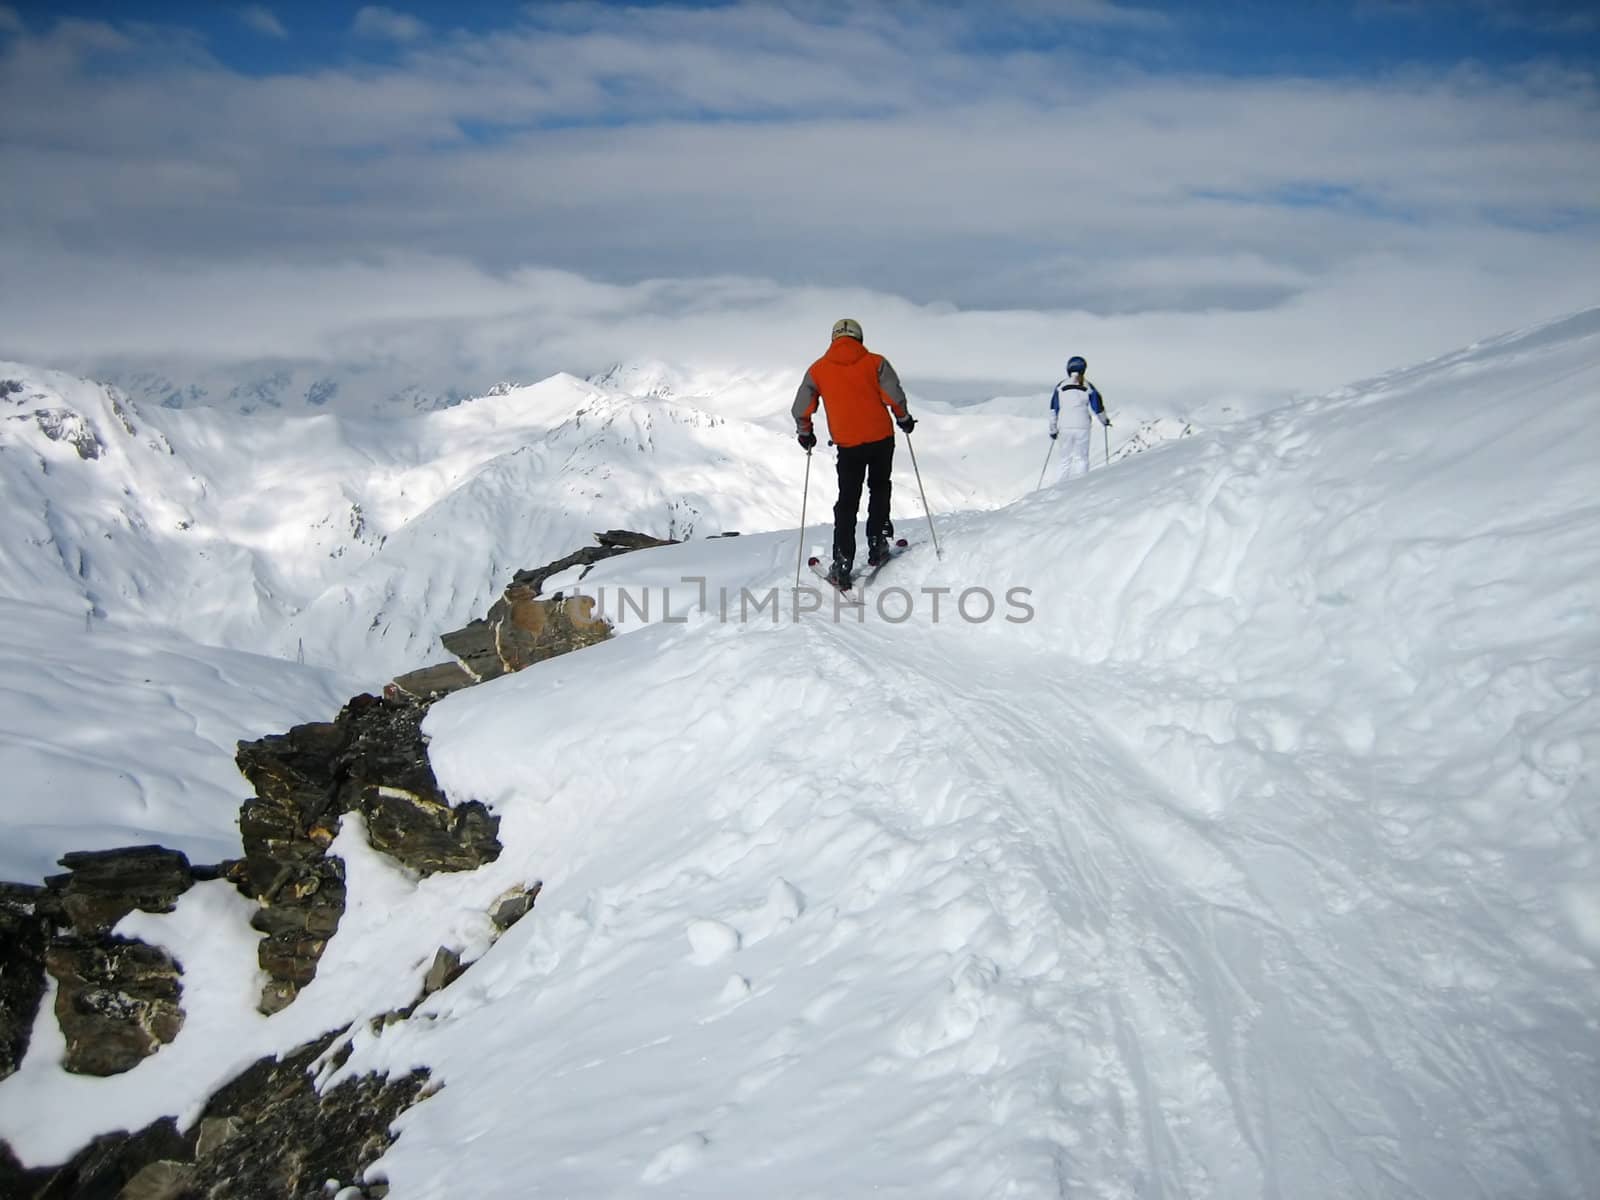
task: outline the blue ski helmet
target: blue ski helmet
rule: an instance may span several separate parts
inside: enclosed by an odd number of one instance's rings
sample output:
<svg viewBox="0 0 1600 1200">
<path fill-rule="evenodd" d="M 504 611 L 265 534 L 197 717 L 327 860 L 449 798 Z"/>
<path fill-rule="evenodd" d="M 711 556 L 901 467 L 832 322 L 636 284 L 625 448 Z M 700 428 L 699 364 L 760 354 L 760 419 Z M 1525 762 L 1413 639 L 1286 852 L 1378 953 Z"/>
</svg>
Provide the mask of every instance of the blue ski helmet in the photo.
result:
<svg viewBox="0 0 1600 1200">
<path fill-rule="evenodd" d="M 1066 365 L 1066 370 L 1068 375 L 1072 375 L 1085 373 L 1087 368 L 1086 360 L 1080 356 L 1073 356 L 1068 361 Z"/>
</svg>

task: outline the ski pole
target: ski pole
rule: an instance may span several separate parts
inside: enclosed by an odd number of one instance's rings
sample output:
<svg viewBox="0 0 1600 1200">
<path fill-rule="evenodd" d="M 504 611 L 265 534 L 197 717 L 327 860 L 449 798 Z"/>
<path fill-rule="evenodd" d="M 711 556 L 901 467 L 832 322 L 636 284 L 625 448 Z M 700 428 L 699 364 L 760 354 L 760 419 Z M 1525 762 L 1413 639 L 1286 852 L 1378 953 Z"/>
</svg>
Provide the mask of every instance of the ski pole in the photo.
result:
<svg viewBox="0 0 1600 1200">
<path fill-rule="evenodd" d="M 1039 482 L 1036 486 L 1036 491 L 1042 486 L 1055 443 L 1055 438 L 1051 438 L 1044 464 L 1041 469 L 1041 473 L 1039 478 Z"/>
<path fill-rule="evenodd" d="M 906 433 L 907 443 L 918 485 L 919 491 L 927 518 L 930 530 L 930 534 L 936 553 L 936 557 L 942 560 L 942 550 L 939 545 L 920 476 L 920 471 L 917 465 L 911 434 Z"/>
<path fill-rule="evenodd" d="M 802 502 L 802 513 L 801 517 L 795 586 L 798 590 L 800 584 L 800 573 L 805 561 L 805 536 L 806 506 L 808 497 L 809 479 L 812 452 L 809 448 L 806 452 L 806 463 Z"/>
<path fill-rule="evenodd" d="M 1103 433 L 1105 441 L 1105 465 L 1109 467 L 1109 428 L 1108 424 L 1103 423 Z"/>
</svg>

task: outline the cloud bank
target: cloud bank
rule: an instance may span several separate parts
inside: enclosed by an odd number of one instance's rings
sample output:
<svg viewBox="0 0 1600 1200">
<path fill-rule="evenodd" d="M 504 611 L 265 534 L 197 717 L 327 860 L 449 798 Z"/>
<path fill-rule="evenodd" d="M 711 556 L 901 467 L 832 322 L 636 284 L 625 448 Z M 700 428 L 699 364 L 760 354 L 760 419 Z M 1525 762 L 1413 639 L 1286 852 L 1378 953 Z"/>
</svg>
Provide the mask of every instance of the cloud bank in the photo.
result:
<svg viewBox="0 0 1600 1200">
<path fill-rule="evenodd" d="M 391 61 L 323 65 L 292 74 L 247 75 L 170 31 L 72 20 L 0 43 L 0 165 L 11 184 L 0 227 L 0 354 L 67 365 L 115 356 L 383 358 L 400 369 L 470 381 L 639 356 L 761 365 L 804 360 L 840 313 L 855 314 L 910 378 L 955 387 L 1021 387 L 1053 375 L 1066 353 L 1084 352 L 1144 390 L 1325 386 L 1600 299 L 1600 97 L 1593 72 L 1537 64 L 1500 69 L 1470 64 L 1367 79 L 1218 75 L 1169 64 L 1184 40 L 1175 16 L 1089 0 L 1068 6 L 1013 4 L 989 12 L 990 27 L 1065 39 L 1094 57 L 1092 74 L 1018 36 L 978 47 L 974 14 L 951 6 L 738 5 L 712 9 L 551 6 L 499 30 L 436 32 L 397 10 L 362 8 L 356 31 L 400 42 Z"/>
</svg>

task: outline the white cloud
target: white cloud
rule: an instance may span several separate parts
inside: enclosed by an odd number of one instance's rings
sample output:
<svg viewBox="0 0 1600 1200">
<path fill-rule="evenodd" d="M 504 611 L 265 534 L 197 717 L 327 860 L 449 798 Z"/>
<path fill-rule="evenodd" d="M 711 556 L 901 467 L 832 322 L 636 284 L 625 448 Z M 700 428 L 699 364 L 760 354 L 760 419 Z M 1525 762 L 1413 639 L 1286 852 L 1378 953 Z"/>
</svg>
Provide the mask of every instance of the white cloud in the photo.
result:
<svg viewBox="0 0 1600 1200">
<path fill-rule="evenodd" d="M 239 11 L 239 17 L 244 24 L 255 31 L 277 39 L 287 39 L 288 32 L 280 20 L 272 10 L 263 5 L 248 5 Z"/>
<path fill-rule="evenodd" d="M 78 23 L 0 50 L 1 173 L 17 181 L 0 213 L 0 277 L 30 281 L 0 289 L 0 353 L 63 362 L 109 351 L 324 357 L 361 352 L 495 377 L 537 367 L 586 367 L 636 355 L 790 361 L 842 312 L 854 312 L 908 347 L 912 378 L 1014 384 L 1058 369 L 1063 339 L 1090 338 L 1142 388 L 1224 387 L 1273 378 L 1292 388 L 1326 384 L 1600 300 L 1600 96 L 1592 73 L 1466 69 L 1371 79 L 1152 77 L 1116 60 L 1098 62 L 1094 89 L 1060 89 L 1059 64 L 1036 55 L 967 52 L 960 8 L 925 6 L 937 18 L 917 25 L 889 6 L 744 4 L 714 9 L 539 7 L 539 25 L 418 43 L 400 65 L 247 78 L 200 60 L 98 73 L 85 55 L 129 34 Z"/>
<path fill-rule="evenodd" d="M 428 31 L 427 26 L 418 18 L 386 7 L 368 5 L 357 11 L 353 24 L 353 31 L 359 36 L 382 40 L 390 40 L 398 42 L 412 42 L 425 37 Z"/>
</svg>

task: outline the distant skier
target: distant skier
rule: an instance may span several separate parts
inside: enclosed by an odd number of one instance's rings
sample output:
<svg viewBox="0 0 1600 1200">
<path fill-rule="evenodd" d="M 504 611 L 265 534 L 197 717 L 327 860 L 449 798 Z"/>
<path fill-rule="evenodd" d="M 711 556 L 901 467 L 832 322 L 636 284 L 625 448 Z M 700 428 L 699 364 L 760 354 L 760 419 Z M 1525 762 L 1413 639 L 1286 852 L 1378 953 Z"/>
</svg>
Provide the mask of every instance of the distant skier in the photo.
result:
<svg viewBox="0 0 1600 1200">
<path fill-rule="evenodd" d="M 845 317 L 833 324 L 831 348 L 811 365 L 800 384 L 792 409 L 800 445 L 809 452 L 818 444 L 811 420 L 820 400 L 824 404 L 831 441 L 837 446 L 838 499 L 834 511 L 833 561 L 827 577 L 843 590 L 851 587 L 856 541 L 855 527 L 864 479 L 869 491 L 867 521 L 868 565 L 873 567 L 889 555 L 891 479 L 895 424 L 908 435 L 915 427 L 899 377 L 886 358 L 865 349 L 860 323 Z"/>
<path fill-rule="evenodd" d="M 1054 482 L 1081 476 L 1088 471 L 1090 434 L 1092 427 L 1091 414 L 1097 415 L 1107 429 L 1111 425 L 1099 392 L 1085 377 L 1087 365 L 1083 356 L 1073 356 L 1066 364 L 1067 377 L 1056 385 L 1050 404 L 1049 436 L 1053 441 L 1061 434 L 1064 439 Z"/>
</svg>

